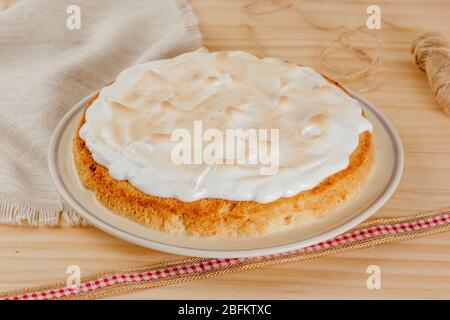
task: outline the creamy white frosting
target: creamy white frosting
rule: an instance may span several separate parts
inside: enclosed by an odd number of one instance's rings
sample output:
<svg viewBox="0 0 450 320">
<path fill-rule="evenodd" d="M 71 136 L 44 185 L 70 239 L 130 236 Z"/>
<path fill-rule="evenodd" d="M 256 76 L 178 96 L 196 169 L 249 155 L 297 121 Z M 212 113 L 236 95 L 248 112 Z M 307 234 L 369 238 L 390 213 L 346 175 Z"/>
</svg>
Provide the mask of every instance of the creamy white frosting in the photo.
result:
<svg viewBox="0 0 450 320">
<path fill-rule="evenodd" d="M 175 198 L 187 202 L 205 198 L 219 198 L 231 200 L 251 200 L 263 203 L 271 202 L 281 197 L 289 197 L 316 186 L 324 179 L 346 168 L 349 163 L 349 155 L 358 147 L 360 133 L 372 129 L 371 123 L 363 116 L 360 104 L 341 90 L 324 79 L 319 73 L 308 67 L 302 67 L 274 58 L 261 59 L 241 51 L 209 53 L 205 48 L 170 59 L 154 61 L 134 66 L 123 71 L 113 84 L 102 89 L 98 97 L 86 112 L 86 122 L 80 130 L 80 136 L 85 142 L 95 161 L 109 169 L 110 176 L 118 180 L 127 180 L 136 188 L 150 195 Z M 171 151 L 176 143 L 170 140 L 171 133 L 180 127 L 193 131 L 193 122 L 201 119 L 204 128 L 217 128 L 223 131 L 227 128 L 258 129 L 279 129 L 279 169 L 275 175 L 260 175 L 260 165 L 220 165 L 188 164 L 175 165 L 171 159 Z"/>
</svg>

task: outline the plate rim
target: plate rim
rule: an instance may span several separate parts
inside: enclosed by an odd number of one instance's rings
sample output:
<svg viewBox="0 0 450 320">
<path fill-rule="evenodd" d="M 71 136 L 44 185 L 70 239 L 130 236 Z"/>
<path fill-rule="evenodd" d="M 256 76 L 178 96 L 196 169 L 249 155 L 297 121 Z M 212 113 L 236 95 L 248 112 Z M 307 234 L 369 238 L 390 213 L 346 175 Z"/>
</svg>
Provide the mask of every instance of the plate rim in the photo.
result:
<svg viewBox="0 0 450 320">
<path fill-rule="evenodd" d="M 66 186 L 61 176 L 61 172 L 58 168 L 58 148 L 65 126 L 85 105 L 98 91 L 92 93 L 81 100 L 70 109 L 59 122 L 52 135 L 48 150 L 48 166 L 51 177 L 56 188 L 65 201 L 91 224 L 103 231 L 116 237 L 140 246 L 170 253 L 190 256 L 214 258 L 237 258 L 263 256 L 297 250 L 330 239 L 351 229 L 374 214 L 389 200 L 397 188 L 402 176 L 404 167 L 404 156 L 401 138 L 391 123 L 378 108 L 352 90 L 344 88 L 377 118 L 388 135 L 394 147 L 394 167 L 387 186 L 374 202 L 356 216 L 333 229 L 319 233 L 311 237 L 302 240 L 266 247 L 250 249 L 239 249 L 223 250 L 185 247 L 143 238 L 127 231 L 116 227 L 97 217 L 76 200 Z"/>
</svg>

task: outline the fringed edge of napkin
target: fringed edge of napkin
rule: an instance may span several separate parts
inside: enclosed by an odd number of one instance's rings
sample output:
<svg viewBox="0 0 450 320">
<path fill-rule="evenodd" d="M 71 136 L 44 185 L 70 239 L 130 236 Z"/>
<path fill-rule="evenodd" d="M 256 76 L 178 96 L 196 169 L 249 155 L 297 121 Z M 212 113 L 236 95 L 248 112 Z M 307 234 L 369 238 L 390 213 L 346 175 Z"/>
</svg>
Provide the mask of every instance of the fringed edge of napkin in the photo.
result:
<svg viewBox="0 0 450 320">
<path fill-rule="evenodd" d="M 190 50 L 201 47 L 203 39 L 203 36 L 199 29 L 199 20 L 192 7 L 192 6 L 188 0 L 175 0 L 175 3 L 180 10 L 181 16 L 185 18 L 184 24 L 186 29 L 191 36 L 193 35 L 192 39 L 193 41 L 189 49 Z"/>
<path fill-rule="evenodd" d="M 124 269 L 101 272 L 82 278 L 79 285 L 70 287 L 63 281 L 57 283 L 31 288 L 27 288 L 1 293 L 0 298 L 8 300 L 80 299 L 93 299 L 135 291 L 185 282 L 240 271 L 278 264 L 299 261 L 366 248 L 395 241 L 419 238 L 429 235 L 450 231 L 450 208 L 443 208 L 420 214 L 400 217 L 372 219 L 341 235 L 308 247 L 284 253 L 248 258 L 188 258 Z"/>
<path fill-rule="evenodd" d="M 48 205 L 44 205 L 21 200 L 13 201 L 4 199 L 0 201 L 0 224 L 11 225 L 25 225 L 36 226 L 40 225 L 51 226 L 56 226 L 60 225 L 62 220 L 67 224 L 75 226 L 81 226 L 88 225 L 86 220 L 67 205 L 64 204 L 60 206 Z"/>
</svg>

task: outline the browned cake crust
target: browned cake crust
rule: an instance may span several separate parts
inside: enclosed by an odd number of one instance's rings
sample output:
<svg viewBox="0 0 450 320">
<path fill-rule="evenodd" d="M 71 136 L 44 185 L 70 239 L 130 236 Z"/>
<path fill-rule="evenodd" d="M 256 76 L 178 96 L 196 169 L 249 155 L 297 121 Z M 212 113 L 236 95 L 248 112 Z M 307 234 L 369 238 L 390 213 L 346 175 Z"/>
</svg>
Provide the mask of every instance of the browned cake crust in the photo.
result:
<svg viewBox="0 0 450 320">
<path fill-rule="evenodd" d="M 110 210 L 125 216 L 141 224 L 167 232 L 185 232 L 189 235 L 198 236 L 256 236 L 293 228 L 308 222 L 326 217 L 330 212 L 350 197 L 358 192 L 364 183 L 372 166 L 374 155 L 372 136 L 369 132 L 365 132 L 360 135 L 358 148 L 351 154 L 348 167 L 324 180 L 315 188 L 301 192 L 293 197 L 281 198 L 273 202 L 264 204 L 251 201 L 235 201 L 209 198 L 190 202 L 183 202 L 176 199 L 153 196 L 142 192 L 134 187 L 127 181 L 119 181 L 112 178 L 108 173 L 108 169 L 96 163 L 85 143 L 79 136 L 79 130 L 84 123 L 86 110 L 97 97 L 94 97 L 89 103 L 84 112 L 73 141 L 73 151 L 76 168 L 85 187 L 95 192 L 97 199 Z M 336 83 L 341 89 L 345 90 Z"/>
</svg>

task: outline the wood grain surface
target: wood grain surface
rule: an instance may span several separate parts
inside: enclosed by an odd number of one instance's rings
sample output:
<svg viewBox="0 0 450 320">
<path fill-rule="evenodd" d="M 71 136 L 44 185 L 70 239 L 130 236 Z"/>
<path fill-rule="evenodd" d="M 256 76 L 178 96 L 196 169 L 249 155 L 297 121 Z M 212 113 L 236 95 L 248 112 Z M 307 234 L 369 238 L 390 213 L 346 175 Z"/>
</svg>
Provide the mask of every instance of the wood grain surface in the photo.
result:
<svg viewBox="0 0 450 320">
<path fill-rule="evenodd" d="M 382 18 L 387 21 L 378 32 L 382 45 L 382 65 L 379 76 L 380 84 L 376 89 L 361 94 L 381 109 L 396 127 L 403 141 L 405 152 L 405 172 L 399 187 L 392 198 L 375 216 L 397 216 L 418 213 L 428 209 L 450 206 L 450 118 L 439 109 L 429 88 L 425 75 L 415 66 L 409 50 L 411 41 L 418 32 L 428 30 L 440 31 L 450 39 L 450 1 L 441 0 L 427 1 L 412 0 L 372 1 L 301 1 L 300 7 L 308 22 L 299 14 L 289 10 L 262 16 L 245 16 L 240 9 L 247 1 L 231 0 L 192 0 L 192 5 L 200 20 L 205 46 L 212 50 L 247 50 L 256 53 L 257 49 L 250 39 L 246 24 L 251 23 L 254 33 L 265 54 L 319 68 L 318 56 L 321 49 L 337 36 L 336 31 L 315 29 L 311 23 L 331 28 L 343 25 L 350 27 L 365 25 L 367 5 L 373 4 L 380 5 Z M 450 232 L 426 238 L 395 243 L 335 256 L 241 272 L 189 283 L 142 291 L 113 298 L 211 298 L 246 298 L 250 299 L 267 298 L 309 299 L 314 298 L 450 298 Z M 138 247 L 115 238 L 92 227 L 74 228 L 69 227 L 47 228 L 0 226 L 0 290 L 16 289 L 65 279 L 67 266 L 73 264 L 80 266 L 83 274 L 126 266 L 146 264 L 176 258 L 176 256 Z M 378 265 L 381 269 L 381 290 L 369 290 L 366 286 L 367 275 L 366 270 L 369 265 Z M 374 42 L 361 40 L 361 46 L 370 49 Z M 341 57 L 342 63 L 352 63 L 352 59 Z"/>
</svg>

